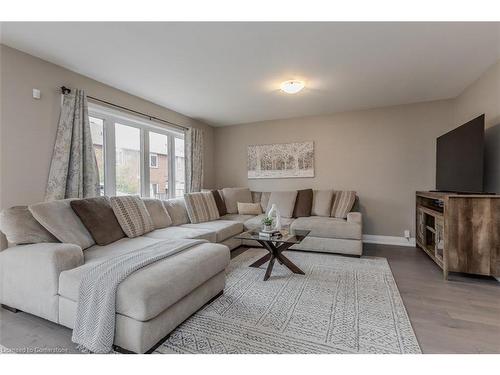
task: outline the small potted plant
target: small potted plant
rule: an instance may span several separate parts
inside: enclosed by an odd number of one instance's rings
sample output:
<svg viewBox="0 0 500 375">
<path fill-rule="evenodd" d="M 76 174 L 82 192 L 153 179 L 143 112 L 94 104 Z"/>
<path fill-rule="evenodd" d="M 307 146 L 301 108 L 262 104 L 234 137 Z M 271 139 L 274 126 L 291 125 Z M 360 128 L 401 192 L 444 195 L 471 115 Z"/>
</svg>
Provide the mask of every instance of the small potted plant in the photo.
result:
<svg viewBox="0 0 500 375">
<path fill-rule="evenodd" d="M 272 230 L 273 220 L 271 217 L 267 216 L 262 219 L 263 230 L 266 231 L 270 232 Z"/>
</svg>

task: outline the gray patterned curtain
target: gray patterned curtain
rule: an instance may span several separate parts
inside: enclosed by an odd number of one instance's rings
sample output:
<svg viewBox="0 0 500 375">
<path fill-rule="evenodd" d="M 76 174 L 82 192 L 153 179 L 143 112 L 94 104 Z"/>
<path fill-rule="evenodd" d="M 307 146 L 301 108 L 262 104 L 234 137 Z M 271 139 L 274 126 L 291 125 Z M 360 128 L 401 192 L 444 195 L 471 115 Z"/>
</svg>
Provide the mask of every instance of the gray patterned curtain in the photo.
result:
<svg viewBox="0 0 500 375">
<path fill-rule="evenodd" d="M 63 96 L 63 101 L 49 175 L 45 199 L 50 200 L 69 198 L 80 198 L 100 196 L 98 168 L 92 143 L 88 111 L 87 97 L 83 90 L 77 89 Z"/>
<path fill-rule="evenodd" d="M 185 141 L 186 167 L 185 165 L 186 175 L 186 193 L 193 192 L 199 192 L 203 187 L 203 130 L 195 128 L 190 128 L 186 133 Z"/>
</svg>

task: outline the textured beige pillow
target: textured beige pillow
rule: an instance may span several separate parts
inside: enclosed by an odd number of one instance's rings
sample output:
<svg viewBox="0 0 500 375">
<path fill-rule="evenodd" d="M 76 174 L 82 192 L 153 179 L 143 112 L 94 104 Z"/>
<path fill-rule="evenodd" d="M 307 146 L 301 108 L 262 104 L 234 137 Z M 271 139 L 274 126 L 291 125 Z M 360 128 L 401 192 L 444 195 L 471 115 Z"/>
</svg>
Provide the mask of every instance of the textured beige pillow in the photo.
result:
<svg viewBox="0 0 500 375">
<path fill-rule="evenodd" d="M 266 212 L 268 212 L 271 208 L 272 204 L 276 204 L 279 211 L 281 217 L 290 218 L 293 216 L 293 210 L 295 205 L 295 201 L 297 196 L 297 191 L 274 191 L 276 192 L 271 192 L 269 200 L 267 205 Z"/>
<path fill-rule="evenodd" d="M 334 191 L 332 190 L 313 190 L 313 202 L 312 206 L 311 215 L 316 216 L 330 217 Z"/>
<path fill-rule="evenodd" d="M 4 233 L 9 243 L 17 245 L 22 244 L 30 244 L 46 242 L 60 242 L 36 220 L 26 206 L 16 206 L 3 210 L 0 214 L 0 231 Z"/>
<path fill-rule="evenodd" d="M 213 194 L 210 192 L 198 192 L 194 193 L 189 193 L 184 195 L 187 210 L 191 223 L 195 224 L 219 219 L 219 213 Z"/>
<path fill-rule="evenodd" d="M 252 196 L 250 190 L 247 188 L 223 188 L 223 197 L 226 204 L 227 212 L 229 214 L 234 214 L 238 213 L 237 202 L 248 203 L 252 203 Z"/>
<path fill-rule="evenodd" d="M 127 237 L 132 238 L 140 236 L 155 229 L 152 219 L 143 201 L 137 196 L 119 196 L 110 198 L 111 206 L 116 217 Z"/>
<path fill-rule="evenodd" d="M 262 209 L 260 203 L 261 202 L 253 203 L 249 203 L 237 202 L 238 212 L 238 214 L 243 215 L 258 215 L 262 213 Z"/>
<path fill-rule="evenodd" d="M 174 226 L 191 223 L 190 222 L 184 198 L 176 198 L 162 201 L 168 213 L 172 220 L 172 223 Z"/>
<path fill-rule="evenodd" d="M 143 201 L 150 215 L 154 225 L 155 229 L 160 229 L 165 228 L 172 225 L 172 220 L 164 206 L 161 200 L 148 198 L 143 198 Z"/>
<path fill-rule="evenodd" d="M 38 222 L 61 242 L 74 244 L 80 246 L 83 250 L 95 244 L 94 239 L 71 207 L 70 202 L 75 199 L 65 199 L 63 200 L 57 200 L 35 204 L 28 207 L 33 216 Z"/>
<path fill-rule="evenodd" d="M 336 191 L 333 204 L 331 211 L 331 216 L 337 218 L 343 218 L 343 219 L 347 218 L 347 214 L 351 211 L 354 205 L 356 197 L 356 191 Z"/>
</svg>

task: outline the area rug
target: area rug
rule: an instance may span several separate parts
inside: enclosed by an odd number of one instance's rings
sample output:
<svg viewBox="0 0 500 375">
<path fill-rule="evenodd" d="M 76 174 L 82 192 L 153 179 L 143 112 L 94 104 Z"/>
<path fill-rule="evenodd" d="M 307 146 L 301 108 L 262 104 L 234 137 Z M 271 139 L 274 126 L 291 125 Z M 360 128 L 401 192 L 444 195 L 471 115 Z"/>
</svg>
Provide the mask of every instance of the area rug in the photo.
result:
<svg viewBox="0 0 500 375">
<path fill-rule="evenodd" d="M 262 249 L 249 249 L 232 260 L 227 272 L 227 284 L 223 295 L 191 317 L 175 330 L 164 343 L 157 348 L 156 353 L 352 353 L 422 353 L 419 346 L 386 258 L 351 258 L 327 254 L 287 251 L 285 255 L 304 271 L 305 275 L 294 274 L 276 262 L 269 281 L 263 281 L 267 263 L 259 268 L 247 267 L 267 252 Z"/>
</svg>

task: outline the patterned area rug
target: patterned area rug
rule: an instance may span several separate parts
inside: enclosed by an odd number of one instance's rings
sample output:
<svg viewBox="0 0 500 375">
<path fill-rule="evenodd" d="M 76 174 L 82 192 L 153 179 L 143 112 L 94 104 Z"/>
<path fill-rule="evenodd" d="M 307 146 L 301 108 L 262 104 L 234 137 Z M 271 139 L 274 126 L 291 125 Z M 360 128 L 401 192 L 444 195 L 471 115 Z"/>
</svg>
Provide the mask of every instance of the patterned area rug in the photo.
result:
<svg viewBox="0 0 500 375">
<path fill-rule="evenodd" d="M 267 252 L 262 249 L 249 249 L 232 260 L 228 270 L 226 287 L 223 295 L 179 326 L 155 352 L 158 353 L 421 353 L 420 349 L 386 258 L 353 258 L 324 254 L 288 251 L 285 255 L 301 268 L 306 275 L 296 275 L 276 262 L 270 280 L 262 281 L 267 263 L 258 269 L 247 266 Z"/>
</svg>

